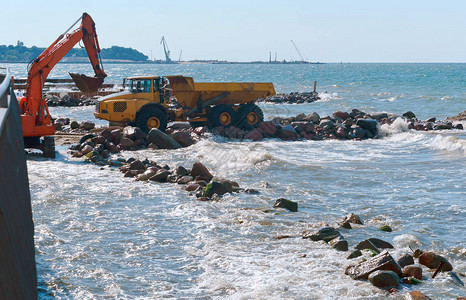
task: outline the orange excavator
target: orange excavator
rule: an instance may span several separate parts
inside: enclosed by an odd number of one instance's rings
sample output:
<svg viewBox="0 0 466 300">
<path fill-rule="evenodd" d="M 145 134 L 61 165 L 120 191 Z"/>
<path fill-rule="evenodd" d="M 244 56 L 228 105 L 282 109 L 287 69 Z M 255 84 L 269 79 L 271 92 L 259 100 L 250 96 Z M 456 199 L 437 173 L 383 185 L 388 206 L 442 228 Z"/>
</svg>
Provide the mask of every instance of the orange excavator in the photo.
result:
<svg viewBox="0 0 466 300">
<path fill-rule="evenodd" d="M 42 150 L 45 157 L 55 157 L 55 146 L 54 139 L 55 129 L 43 93 L 43 87 L 47 77 L 53 68 L 76 44 L 82 40 L 95 73 L 95 77 L 88 77 L 83 74 L 70 74 L 76 85 L 82 91 L 88 93 L 94 92 L 102 86 L 105 77 L 107 76 L 103 69 L 102 62 L 100 55 L 100 48 L 97 37 L 94 20 L 86 13 L 83 14 L 65 33 L 61 35 L 46 49 L 28 65 L 28 74 L 26 92 L 24 96 L 19 99 L 22 123 L 23 135 L 26 148 L 34 148 Z M 81 20 L 80 27 L 68 34 L 68 32 Z M 44 137 L 42 141 L 40 137 Z"/>
</svg>

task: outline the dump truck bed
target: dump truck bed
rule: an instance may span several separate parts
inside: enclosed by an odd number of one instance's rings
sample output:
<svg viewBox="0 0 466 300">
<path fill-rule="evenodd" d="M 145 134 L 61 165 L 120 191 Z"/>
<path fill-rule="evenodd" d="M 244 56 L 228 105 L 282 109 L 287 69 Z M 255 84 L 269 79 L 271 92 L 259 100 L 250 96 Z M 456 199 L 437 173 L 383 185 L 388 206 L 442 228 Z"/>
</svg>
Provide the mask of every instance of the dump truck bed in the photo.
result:
<svg viewBox="0 0 466 300">
<path fill-rule="evenodd" d="M 230 104 L 230 105 L 247 103 L 255 100 L 259 98 L 275 95 L 274 87 L 272 83 L 235 82 L 215 83 L 217 82 L 194 82 L 193 77 L 177 76 L 164 76 L 169 80 L 171 88 L 180 105 L 187 107 L 196 107 L 200 98 L 203 105 L 207 105 Z"/>
</svg>

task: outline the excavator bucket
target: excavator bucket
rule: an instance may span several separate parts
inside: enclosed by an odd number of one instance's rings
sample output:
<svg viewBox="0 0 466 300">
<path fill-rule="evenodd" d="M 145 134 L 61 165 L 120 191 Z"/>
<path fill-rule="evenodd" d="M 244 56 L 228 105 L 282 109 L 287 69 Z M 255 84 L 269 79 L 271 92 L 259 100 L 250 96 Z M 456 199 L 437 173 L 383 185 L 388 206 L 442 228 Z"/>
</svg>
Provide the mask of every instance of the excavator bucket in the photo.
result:
<svg viewBox="0 0 466 300">
<path fill-rule="evenodd" d="M 97 91 L 102 85 L 104 81 L 104 78 L 98 77 L 89 77 L 83 74 L 71 73 L 69 73 L 79 90 L 80 90 L 84 93 L 92 93 Z"/>
</svg>

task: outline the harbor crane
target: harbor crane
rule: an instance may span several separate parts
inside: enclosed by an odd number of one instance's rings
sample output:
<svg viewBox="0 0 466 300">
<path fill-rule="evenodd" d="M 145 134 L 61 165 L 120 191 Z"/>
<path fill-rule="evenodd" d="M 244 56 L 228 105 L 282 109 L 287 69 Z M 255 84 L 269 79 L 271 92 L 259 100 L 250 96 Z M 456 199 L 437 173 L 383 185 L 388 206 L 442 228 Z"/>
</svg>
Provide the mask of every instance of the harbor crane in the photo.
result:
<svg viewBox="0 0 466 300">
<path fill-rule="evenodd" d="M 167 44 L 166 40 L 164 36 L 163 35 L 160 44 L 162 44 L 164 49 L 165 58 L 165 62 L 168 63 L 172 63 L 172 61 L 170 57 L 170 51 Z"/>
<path fill-rule="evenodd" d="M 305 60 L 302 55 L 301 53 L 294 42 L 293 41 L 292 39 L 291 42 L 296 50 L 300 57 L 302 62 L 306 61 Z"/>
</svg>

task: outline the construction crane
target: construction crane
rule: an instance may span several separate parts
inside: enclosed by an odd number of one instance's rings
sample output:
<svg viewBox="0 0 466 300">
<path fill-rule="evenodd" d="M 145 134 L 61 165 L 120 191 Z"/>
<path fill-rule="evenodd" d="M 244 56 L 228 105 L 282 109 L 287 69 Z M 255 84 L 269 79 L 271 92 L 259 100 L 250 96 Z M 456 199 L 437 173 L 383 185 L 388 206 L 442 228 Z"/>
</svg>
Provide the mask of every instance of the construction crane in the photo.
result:
<svg viewBox="0 0 466 300">
<path fill-rule="evenodd" d="M 162 44 L 164 49 L 165 57 L 165 62 L 168 63 L 172 63 L 172 60 L 170 58 L 170 51 L 167 44 L 165 39 L 163 35 L 161 41 L 160 45 L 161 44 Z"/>
<path fill-rule="evenodd" d="M 292 39 L 291 42 L 296 50 L 300 57 L 302 62 L 306 61 L 305 60 L 297 47 L 293 41 Z"/>
</svg>

